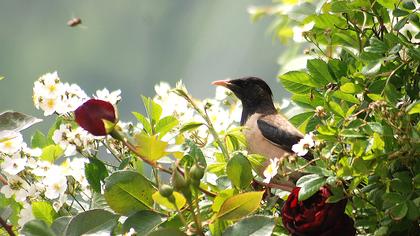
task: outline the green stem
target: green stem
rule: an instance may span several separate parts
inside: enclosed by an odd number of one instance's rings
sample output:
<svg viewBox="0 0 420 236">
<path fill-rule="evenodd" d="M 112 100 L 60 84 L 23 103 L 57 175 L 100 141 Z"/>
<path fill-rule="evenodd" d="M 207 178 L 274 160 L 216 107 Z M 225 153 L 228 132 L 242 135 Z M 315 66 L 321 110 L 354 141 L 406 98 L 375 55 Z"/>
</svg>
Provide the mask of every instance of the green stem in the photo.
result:
<svg viewBox="0 0 420 236">
<path fill-rule="evenodd" d="M 197 234 L 201 236 L 204 236 L 203 230 L 199 219 L 195 213 L 192 201 L 189 201 L 189 207 L 190 211 L 193 216 L 193 218 L 197 228 Z"/>
<path fill-rule="evenodd" d="M 228 161 L 229 159 L 229 154 L 226 147 L 219 137 L 217 132 L 214 127 L 207 113 L 206 112 L 201 110 L 197 105 L 191 98 L 190 96 L 186 96 L 188 97 L 184 97 L 193 107 L 205 121 L 207 123 L 207 127 L 208 127 L 211 134 L 214 138 L 216 142 L 221 150 L 223 154 L 225 161 Z"/>
<path fill-rule="evenodd" d="M 177 211 L 181 221 L 183 225 L 184 225 L 187 229 L 188 225 L 182 212 L 178 207 L 176 203 L 173 203 L 176 209 L 176 211 Z"/>
</svg>

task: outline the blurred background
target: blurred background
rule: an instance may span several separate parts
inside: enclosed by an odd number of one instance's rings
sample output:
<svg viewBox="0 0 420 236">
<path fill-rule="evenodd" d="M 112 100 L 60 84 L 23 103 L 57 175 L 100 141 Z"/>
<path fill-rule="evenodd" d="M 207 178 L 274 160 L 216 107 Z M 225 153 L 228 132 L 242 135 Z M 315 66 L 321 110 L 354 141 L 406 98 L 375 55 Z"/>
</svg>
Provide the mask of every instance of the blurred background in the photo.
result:
<svg viewBox="0 0 420 236">
<path fill-rule="evenodd" d="M 80 0 L 64 1 L 42 0 L 33 1 L 17 0 L 0 0 L 0 75 L 7 77 L 0 82 L 0 111 L 13 110 L 27 113 L 42 118 L 43 114 L 34 107 L 32 101 L 32 84 L 40 75 L 57 70 L 62 82 L 77 83 L 91 96 L 97 89 L 107 88 L 111 90 L 122 89 L 122 100 L 119 105 L 120 116 L 123 121 L 134 120 L 131 111 L 143 111 L 140 95 L 154 96 L 154 85 L 160 81 L 167 81 L 173 86 L 177 80 L 182 79 L 193 96 L 200 98 L 214 96 L 215 88 L 209 84 L 215 80 L 252 75 L 264 78 L 272 87 L 277 101 L 287 95 L 277 81 L 276 76 L 279 68 L 276 62 L 283 49 L 279 43 L 274 41 L 267 30 L 270 20 L 266 19 L 253 24 L 247 12 L 247 6 L 270 4 L 271 0 L 211 0 L 162 0 L 158 1 L 142 0 Z M 82 25 L 74 28 L 67 26 L 67 21 L 75 17 L 81 17 Z M 53 122 L 38 123 L 35 128 L 45 131 Z"/>
</svg>

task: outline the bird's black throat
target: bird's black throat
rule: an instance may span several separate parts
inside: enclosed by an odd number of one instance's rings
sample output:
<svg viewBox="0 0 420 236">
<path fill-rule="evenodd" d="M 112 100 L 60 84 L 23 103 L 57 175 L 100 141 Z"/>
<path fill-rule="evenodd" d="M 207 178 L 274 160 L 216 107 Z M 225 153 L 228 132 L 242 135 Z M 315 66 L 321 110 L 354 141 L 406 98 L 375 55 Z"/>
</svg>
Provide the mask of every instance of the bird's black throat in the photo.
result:
<svg viewBox="0 0 420 236">
<path fill-rule="evenodd" d="M 247 104 L 242 101 L 242 105 L 243 107 L 240 124 L 243 125 L 245 124 L 249 117 L 256 113 L 260 113 L 266 115 L 272 114 L 276 114 L 278 112 L 277 111 L 271 99 L 267 101 L 261 101 L 260 103 L 256 104 Z"/>
</svg>

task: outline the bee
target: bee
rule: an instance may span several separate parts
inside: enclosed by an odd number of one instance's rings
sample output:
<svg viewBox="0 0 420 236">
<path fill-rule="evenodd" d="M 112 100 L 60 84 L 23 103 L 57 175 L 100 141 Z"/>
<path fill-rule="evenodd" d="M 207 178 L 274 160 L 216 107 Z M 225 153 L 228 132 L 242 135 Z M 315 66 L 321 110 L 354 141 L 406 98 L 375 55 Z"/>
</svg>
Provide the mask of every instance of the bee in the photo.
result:
<svg viewBox="0 0 420 236">
<path fill-rule="evenodd" d="M 67 22 L 67 25 L 70 27 L 75 27 L 81 24 L 82 22 L 81 18 L 76 17 L 71 19 Z"/>
</svg>

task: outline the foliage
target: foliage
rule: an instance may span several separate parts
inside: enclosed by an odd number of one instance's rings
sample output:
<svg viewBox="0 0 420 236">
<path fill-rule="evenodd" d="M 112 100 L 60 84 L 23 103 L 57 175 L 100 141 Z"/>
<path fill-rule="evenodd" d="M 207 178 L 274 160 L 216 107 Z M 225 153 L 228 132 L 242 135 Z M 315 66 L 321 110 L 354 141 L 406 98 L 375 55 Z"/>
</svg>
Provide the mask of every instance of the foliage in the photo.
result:
<svg viewBox="0 0 420 236">
<path fill-rule="evenodd" d="M 279 184 L 265 182 L 264 176 L 259 176 L 266 158 L 246 152 L 246 142 L 239 124 L 241 105 L 227 90 L 217 89 L 215 99 L 196 100 L 180 82 L 173 90 L 165 82 L 156 86 L 156 96 L 152 98 L 141 97 L 146 113 L 134 112 L 135 123 L 119 121 L 108 129 L 107 123 L 102 124 L 110 135 L 92 136 L 75 122 L 74 111 L 90 98 L 75 84 L 62 83 L 57 73 L 48 73 L 34 83 L 34 105 L 47 116 L 53 114 L 58 117 L 48 133 L 35 132 L 29 145 L 24 142 L 20 131 L 40 120 L 20 113 L 3 113 L 0 117 L 0 124 L 11 124 L 0 132 L 1 181 L 0 208 L 1 229 L 31 235 L 74 235 L 89 234 L 164 235 L 204 234 L 219 235 L 283 235 L 287 233 L 280 220 L 280 214 L 286 195 Z M 309 163 L 295 156 L 269 166 L 280 170 L 271 172 L 287 178 L 291 170 L 298 170 L 305 174 L 295 184 L 300 187 L 299 200 L 309 199 L 323 186 L 328 186 L 332 194 L 327 201 L 331 203 L 347 202 L 346 213 L 354 220 L 358 233 L 364 235 L 414 235 L 418 232 L 420 196 L 420 104 L 419 93 L 420 73 L 418 69 L 420 59 L 418 3 L 410 1 L 341 1 L 333 0 L 320 3 L 310 1 L 288 6 L 291 2 L 263 8 L 254 8 L 254 19 L 270 14 L 276 18 L 273 30 L 285 42 L 297 32 L 310 43 L 310 49 L 306 51 L 306 69 L 283 72 L 279 78 L 285 88 L 292 93 L 292 101 L 304 108 L 304 112 L 291 118 L 293 124 L 315 141 L 311 151 L 315 158 Z M 93 97 L 117 107 L 121 91 L 97 91 Z"/>
</svg>

